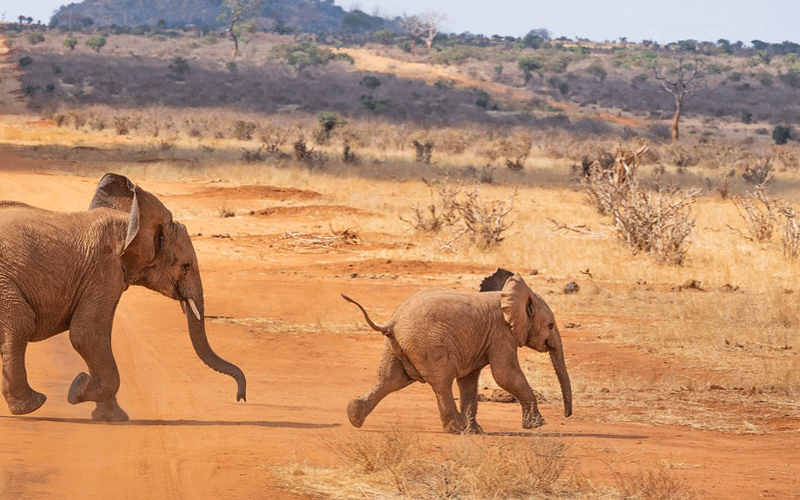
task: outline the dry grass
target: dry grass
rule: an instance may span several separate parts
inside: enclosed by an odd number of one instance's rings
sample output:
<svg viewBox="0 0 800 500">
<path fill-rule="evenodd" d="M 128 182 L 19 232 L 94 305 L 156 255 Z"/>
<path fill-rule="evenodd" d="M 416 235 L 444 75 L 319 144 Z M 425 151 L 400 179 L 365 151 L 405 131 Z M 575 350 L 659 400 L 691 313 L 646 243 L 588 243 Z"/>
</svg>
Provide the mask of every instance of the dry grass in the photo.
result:
<svg viewBox="0 0 800 500">
<path fill-rule="evenodd" d="M 614 473 L 616 487 L 598 486 L 576 468 L 570 445 L 558 439 L 536 438 L 529 440 L 484 438 L 463 436 L 455 439 L 440 448 L 431 449 L 419 432 L 397 425 L 387 430 L 378 432 L 355 431 L 322 437 L 322 442 L 339 456 L 340 465 L 332 468 L 313 467 L 300 463 L 274 469 L 275 473 L 288 487 L 305 494 L 323 494 L 331 498 L 351 498 L 364 496 L 372 498 L 457 499 L 469 500 L 496 499 L 565 499 L 588 500 L 637 498 L 678 500 L 691 497 L 692 492 L 674 474 L 663 468 L 647 469 L 634 474 Z"/>
</svg>

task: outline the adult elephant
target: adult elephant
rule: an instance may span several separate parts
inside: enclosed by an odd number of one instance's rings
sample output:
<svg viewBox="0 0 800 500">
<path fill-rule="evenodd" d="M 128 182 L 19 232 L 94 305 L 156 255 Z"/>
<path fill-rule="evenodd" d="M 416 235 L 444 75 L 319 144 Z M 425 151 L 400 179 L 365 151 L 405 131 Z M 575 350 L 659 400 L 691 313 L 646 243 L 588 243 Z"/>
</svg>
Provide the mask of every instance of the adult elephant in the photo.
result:
<svg viewBox="0 0 800 500">
<path fill-rule="evenodd" d="M 125 421 L 129 417 L 116 401 L 120 378 L 111 347 L 112 322 L 121 294 L 132 285 L 144 286 L 179 301 L 186 315 L 192 344 L 199 358 L 214 370 L 232 376 L 238 383 L 237 401 L 246 398 L 246 378 L 238 367 L 220 358 L 210 347 L 205 333 L 203 290 L 196 254 L 185 226 L 173 220 L 171 212 L 154 196 L 119 174 L 106 174 L 99 183 L 88 211 L 71 213 L 49 211 L 16 202 L 0 202 L 0 350 L 3 370 L 2 391 L 11 413 L 17 415 L 33 412 L 45 402 L 46 397 L 29 386 L 25 366 L 27 343 L 41 341 L 68 330 L 71 344 L 87 363 L 89 374 L 81 372 L 74 379 L 68 393 L 68 401 L 73 404 L 89 401 L 97 403 L 91 418 L 106 421 Z"/>
<path fill-rule="evenodd" d="M 416 381 L 429 383 L 436 395 L 443 427 L 450 432 L 483 432 L 476 421 L 478 382 L 481 369 L 488 364 L 498 385 L 512 394 L 521 403 L 523 428 L 529 429 L 544 425 L 545 421 L 539 411 L 534 392 L 522 372 L 517 355 L 517 349 L 524 346 L 549 354 L 561 387 L 565 417 L 572 414 L 572 391 L 566 367 L 561 337 L 553 313 L 544 300 L 530 289 L 520 275 L 499 269 L 482 283 L 481 292 L 468 292 L 438 289 L 423 290 L 406 299 L 396 310 L 385 325 L 375 324 L 359 303 L 344 295 L 344 299 L 358 306 L 370 327 L 384 334 L 386 339 L 377 380 L 371 390 L 361 397 L 351 400 L 347 409 L 349 421 L 356 427 L 361 427 L 365 419 L 384 397 Z M 456 407 L 452 390 L 453 380 L 458 382 L 460 397 L 460 412 Z"/>
</svg>

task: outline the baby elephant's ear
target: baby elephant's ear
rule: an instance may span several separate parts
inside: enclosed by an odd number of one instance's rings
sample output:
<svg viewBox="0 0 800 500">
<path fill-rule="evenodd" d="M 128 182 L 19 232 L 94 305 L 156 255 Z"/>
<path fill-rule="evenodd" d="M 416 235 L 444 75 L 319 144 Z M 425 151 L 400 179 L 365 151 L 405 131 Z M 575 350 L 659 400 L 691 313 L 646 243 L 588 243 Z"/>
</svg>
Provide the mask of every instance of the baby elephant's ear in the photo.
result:
<svg viewBox="0 0 800 500">
<path fill-rule="evenodd" d="M 479 292 L 501 291 L 508 279 L 512 277 L 515 274 L 502 268 L 497 268 L 494 274 L 487 277 L 481 282 Z"/>
<path fill-rule="evenodd" d="M 533 293 L 532 291 L 523 280 L 520 274 L 515 274 L 506 281 L 501 293 L 501 307 L 505 321 L 509 324 L 518 346 L 525 346 L 527 343 L 530 326 L 534 314 Z"/>
<path fill-rule="evenodd" d="M 112 173 L 107 173 L 99 182 L 92 200 L 89 207 L 89 211 L 96 208 L 111 208 L 129 213 L 131 211 L 135 189 L 135 185 L 126 177 Z"/>
</svg>

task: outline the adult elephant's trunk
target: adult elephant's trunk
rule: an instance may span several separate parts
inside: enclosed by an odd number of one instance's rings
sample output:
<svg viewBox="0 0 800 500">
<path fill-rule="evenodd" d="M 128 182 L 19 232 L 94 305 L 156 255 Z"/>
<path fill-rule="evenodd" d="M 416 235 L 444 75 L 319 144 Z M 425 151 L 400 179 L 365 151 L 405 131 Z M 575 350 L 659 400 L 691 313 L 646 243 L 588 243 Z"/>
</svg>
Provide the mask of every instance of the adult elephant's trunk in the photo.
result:
<svg viewBox="0 0 800 500">
<path fill-rule="evenodd" d="M 564 405 L 564 413 L 565 417 L 569 417 L 572 413 L 572 394 L 570 381 L 566 367 L 562 343 L 561 342 L 560 334 L 556 331 L 552 342 L 551 343 L 549 352 L 553 366 L 560 384 L 561 388 Z"/>
<path fill-rule="evenodd" d="M 246 380 L 244 374 L 238 367 L 227 361 L 219 357 L 212 349 L 208 342 L 205 330 L 204 317 L 204 304 L 201 292 L 196 299 L 190 298 L 184 299 L 182 304 L 187 317 L 188 328 L 193 347 L 199 358 L 208 366 L 214 370 L 232 377 L 237 381 L 238 388 L 237 395 L 237 401 L 242 400 L 246 400 Z"/>
</svg>

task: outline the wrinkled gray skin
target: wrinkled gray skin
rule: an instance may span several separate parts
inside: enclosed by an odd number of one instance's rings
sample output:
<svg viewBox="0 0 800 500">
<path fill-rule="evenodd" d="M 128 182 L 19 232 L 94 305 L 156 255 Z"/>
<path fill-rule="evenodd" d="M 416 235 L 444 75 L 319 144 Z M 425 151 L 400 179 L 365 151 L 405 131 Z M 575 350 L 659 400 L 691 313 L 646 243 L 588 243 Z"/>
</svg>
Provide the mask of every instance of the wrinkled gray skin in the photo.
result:
<svg viewBox="0 0 800 500">
<path fill-rule="evenodd" d="M 572 414 L 572 396 L 560 335 L 552 312 L 545 302 L 528 287 L 518 273 L 503 282 L 502 291 L 468 292 L 437 289 L 423 290 L 411 296 L 398 307 L 386 325 L 375 325 L 361 305 L 348 297 L 342 296 L 359 307 L 369 325 L 386 336 L 385 347 L 375 384 L 364 396 L 352 399 L 347 408 L 349 421 L 356 427 L 361 427 L 365 419 L 384 397 L 416 381 L 429 383 L 437 397 L 441 419 L 445 430 L 451 432 L 483 432 L 476 420 L 478 381 L 481 369 L 489 364 L 495 381 L 519 401 L 522 408 L 522 427 L 528 429 L 538 427 L 546 423 L 539 411 L 535 396 L 520 367 L 517 355 L 518 347 L 526 346 L 541 352 L 549 353 L 562 389 L 565 417 Z M 458 384 L 460 395 L 460 411 L 456 408 L 452 388 L 454 379 Z"/>
<path fill-rule="evenodd" d="M 112 322 L 121 294 L 131 285 L 144 286 L 181 302 L 187 317 L 189 334 L 196 353 L 209 367 L 236 379 L 238 385 L 237 400 L 245 399 L 246 386 L 245 377 L 239 368 L 217 356 L 210 346 L 205 333 L 203 291 L 196 255 L 185 226 L 172 220 L 172 215 L 156 197 L 119 175 L 107 174 L 100 182 L 88 211 L 72 213 L 54 212 L 15 202 L 0 202 L 0 350 L 3 370 L 2 391 L 11 413 L 17 415 L 33 412 L 45 402 L 46 397 L 29 386 L 26 373 L 25 356 L 27 343 L 41 341 L 68 330 L 71 343 L 87 364 L 89 373 L 78 373 L 69 389 L 68 401 L 73 404 L 89 401 L 97 403 L 91 418 L 106 421 L 123 421 L 129 418 L 116 401 L 120 378 L 111 347 Z"/>
</svg>

